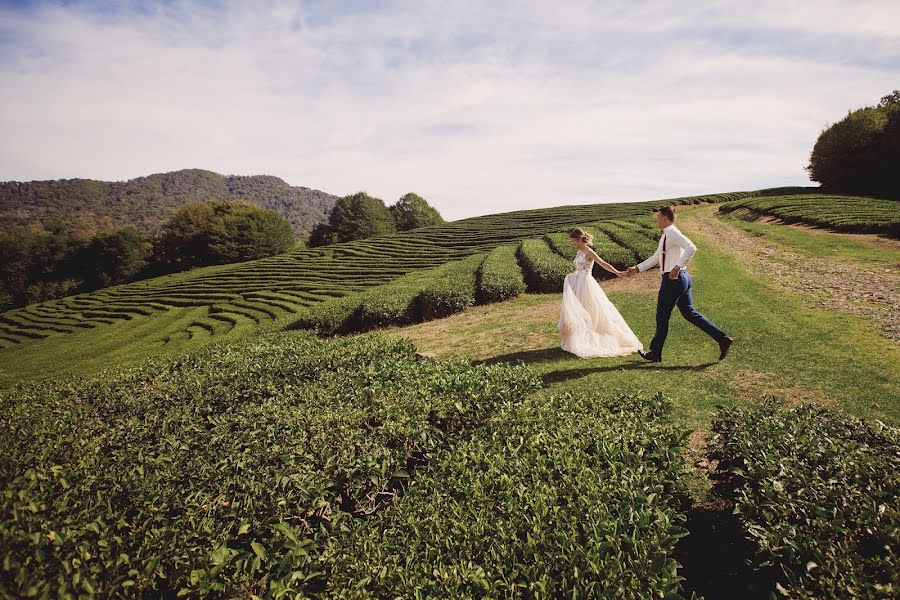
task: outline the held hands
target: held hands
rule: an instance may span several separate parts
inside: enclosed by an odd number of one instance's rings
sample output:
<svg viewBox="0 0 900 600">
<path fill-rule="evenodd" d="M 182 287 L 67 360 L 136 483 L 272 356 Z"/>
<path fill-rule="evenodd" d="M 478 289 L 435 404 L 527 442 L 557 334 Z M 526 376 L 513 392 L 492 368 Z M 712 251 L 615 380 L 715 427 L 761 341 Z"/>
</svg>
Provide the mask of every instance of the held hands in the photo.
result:
<svg viewBox="0 0 900 600">
<path fill-rule="evenodd" d="M 624 273 L 625 278 L 626 277 L 630 277 L 637 274 L 639 270 L 636 266 L 632 266 L 627 269 Z"/>
</svg>

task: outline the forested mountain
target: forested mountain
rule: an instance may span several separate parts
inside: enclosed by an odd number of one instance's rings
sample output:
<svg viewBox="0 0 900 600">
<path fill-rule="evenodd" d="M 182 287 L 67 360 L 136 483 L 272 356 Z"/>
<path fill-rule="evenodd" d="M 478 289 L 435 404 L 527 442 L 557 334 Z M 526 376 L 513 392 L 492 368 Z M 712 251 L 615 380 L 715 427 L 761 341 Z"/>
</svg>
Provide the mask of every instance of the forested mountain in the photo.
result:
<svg viewBox="0 0 900 600">
<path fill-rule="evenodd" d="M 22 182 L 11 181 L 0 183 L 0 221 L 5 225 L 23 224 L 51 217 L 61 218 L 89 230 L 106 230 L 131 225 L 146 234 L 155 235 L 180 206 L 211 199 L 241 199 L 260 207 L 276 211 L 290 223 L 297 237 L 305 240 L 315 225 L 325 220 L 337 200 L 337 196 L 305 187 L 292 186 L 277 177 L 266 175 L 243 176 L 223 175 L 202 169 L 185 169 L 179 171 L 155 174 L 122 182 L 109 182 L 86 179 L 68 179 Z"/>
</svg>

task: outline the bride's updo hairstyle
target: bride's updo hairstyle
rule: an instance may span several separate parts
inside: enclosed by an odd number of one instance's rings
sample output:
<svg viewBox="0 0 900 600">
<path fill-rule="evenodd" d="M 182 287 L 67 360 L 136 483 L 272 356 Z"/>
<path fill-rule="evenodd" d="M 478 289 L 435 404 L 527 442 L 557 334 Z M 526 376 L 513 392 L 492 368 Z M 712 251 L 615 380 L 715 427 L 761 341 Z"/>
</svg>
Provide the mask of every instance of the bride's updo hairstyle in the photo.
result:
<svg viewBox="0 0 900 600">
<path fill-rule="evenodd" d="M 593 240 L 592 235 L 579 228 L 576 228 L 570 231 L 570 238 L 579 239 L 583 242 L 587 244 L 592 244 Z"/>
</svg>

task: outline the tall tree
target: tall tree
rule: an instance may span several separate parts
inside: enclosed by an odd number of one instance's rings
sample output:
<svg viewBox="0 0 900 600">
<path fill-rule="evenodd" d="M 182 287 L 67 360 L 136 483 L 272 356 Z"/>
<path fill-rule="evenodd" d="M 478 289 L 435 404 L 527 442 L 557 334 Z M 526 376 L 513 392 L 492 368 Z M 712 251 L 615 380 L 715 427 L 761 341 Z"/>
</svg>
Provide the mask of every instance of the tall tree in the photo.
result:
<svg viewBox="0 0 900 600">
<path fill-rule="evenodd" d="M 182 207 L 163 228 L 163 232 L 157 241 L 155 252 L 161 263 L 186 266 L 216 264 L 256 259 L 284 252 L 295 243 L 291 226 L 283 217 L 273 211 L 261 209 L 243 201 L 229 201 L 211 200 Z"/>
<path fill-rule="evenodd" d="M 415 193 L 406 193 L 397 203 L 389 208 L 396 224 L 397 229 L 401 231 L 445 223 L 440 213 L 423 198 Z"/>
<path fill-rule="evenodd" d="M 807 168 L 811 180 L 819 182 L 823 188 L 839 192 L 881 196 L 891 198 L 900 198 L 900 98 L 900 90 L 896 90 L 882 98 L 878 105 L 851 111 L 841 120 L 822 131 L 813 148 Z"/>
<path fill-rule="evenodd" d="M 317 227 L 311 236 L 309 242 L 310 247 L 329 243 L 344 242 L 393 233 L 396 229 L 393 217 L 382 200 L 371 196 L 362 191 L 339 199 L 332 210 L 327 226 Z"/>
</svg>

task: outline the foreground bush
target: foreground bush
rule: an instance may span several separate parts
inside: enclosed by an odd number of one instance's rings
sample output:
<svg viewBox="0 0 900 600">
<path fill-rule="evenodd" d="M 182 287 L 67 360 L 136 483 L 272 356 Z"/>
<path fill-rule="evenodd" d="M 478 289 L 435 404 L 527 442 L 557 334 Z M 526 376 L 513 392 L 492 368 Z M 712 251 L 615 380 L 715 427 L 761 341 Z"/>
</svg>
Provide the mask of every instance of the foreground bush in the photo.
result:
<svg viewBox="0 0 900 600">
<path fill-rule="evenodd" d="M 488 303 L 501 301 L 518 296 L 526 290 L 521 269 L 518 264 L 515 246 L 500 246 L 489 253 L 483 262 L 478 272 L 477 283 L 477 302 L 482 303 Z"/>
<path fill-rule="evenodd" d="M 680 580 L 672 554 L 676 541 L 687 533 L 677 506 L 684 490 L 678 481 L 683 465 L 680 451 L 686 436 L 671 423 L 670 404 L 659 396 L 652 398 L 622 395 L 607 403 L 596 403 L 569 394 L 547 397 L 531 397 L 522 404 L 510 406 L 494 415 L 467 440 L 440 453 L 392 509 L 359 526 L 329 549 L 326 560 L 334 566 L 328 592 L 338 597 L 414 597 L 663 598 L 680 590 Z"/>
<path fill-rule="evenodd" d="M 900 431 L 877 422 L 872 424 L 808 405 L 782 412 L 773 401 L 756 408 L 720 411 L 712 427 L 723 454 L 720 468 L 734 479 L 736 511 L 748 538 L 754 542 L 758 553 L 755 563 L 759 569 L 774 569 L 779 595 L 794 598 L 894 598 L 900 589 L 900 516 L 896 500 L 900 495 Z"/>
<path fill-rule="evenodd" d="M 238 344 L 218 344 L 174 361 L 150 361 L 142 366 L 88 378 L 22 386 L 1 393 L 0 405 L 0 596 L 124 596 L 166 597 L 183 594 L 233 597 L 274 596 L 291 590 L 310 595 L 325 588 L 329 571 L 319 557 L 331 538 L 358 520 L 387 508 L 428 463 L 433 453 L 453 442 L 493 412 L 535 389 L 539 379 L 525 367 L 472 366 L 464 362 L 417 361 L 411 343 L 372 337 L 332 341 L 281 335 Z"/>
</svg>

